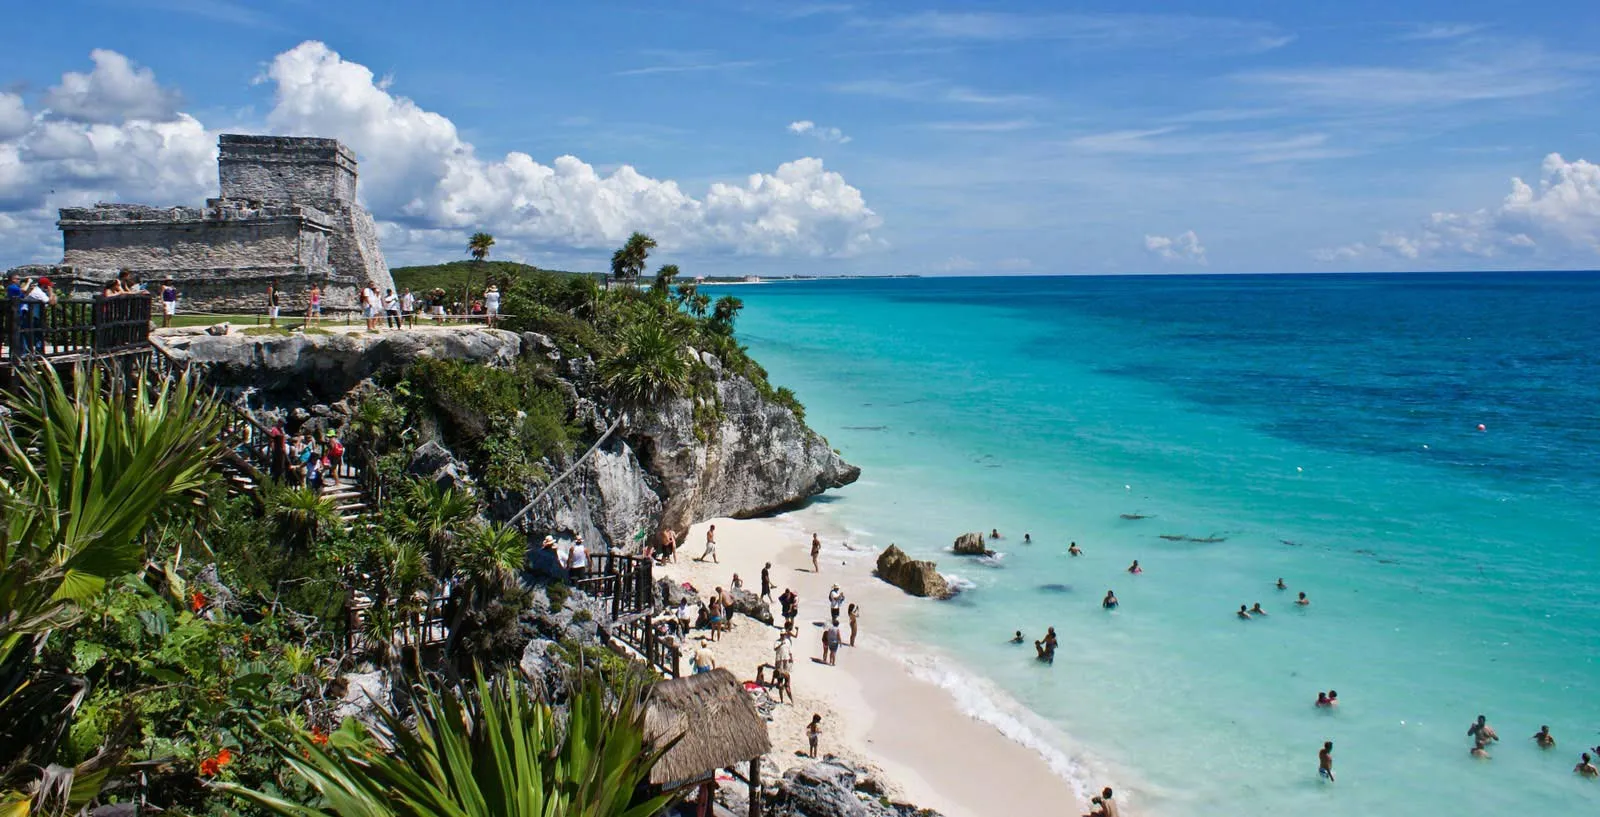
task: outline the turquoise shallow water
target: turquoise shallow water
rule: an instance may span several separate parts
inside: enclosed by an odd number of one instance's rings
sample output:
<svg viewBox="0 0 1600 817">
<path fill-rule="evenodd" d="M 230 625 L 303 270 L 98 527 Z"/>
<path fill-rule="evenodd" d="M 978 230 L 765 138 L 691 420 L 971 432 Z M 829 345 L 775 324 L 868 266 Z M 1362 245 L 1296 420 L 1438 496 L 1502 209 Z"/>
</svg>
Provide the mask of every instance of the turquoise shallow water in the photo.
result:
<svg viewBox="0 0 1600 817">
<path fill-rule="evenodd" d="M 1600 275 L 1496 275 L 937 279 L 800 283 L 727 289 L 746 301 L 739 333 L 776 382 L 798 391 L 812 423 L 865 472 L 862 481 L 832 497 L 824 510 L 872 548 L 894 542 L 972 583 L 956 601 L 922 607 L 910 632 L 1056 730 L 1035 729 L 1082 767 L 1123 787 L 1142 813 L 1177 816 L 1231 814 L 1596 814 L 1600 787 L 1570 773 L 1582 747 L 1600 744 L 1600 557 L 1594 526 L 1600 486 Z M 994 562 L 963 561 L 945 551 L 957 533 L 996 527 L 1006 535 Z M 1003 641 L 1016 628 L 1035 638 L 1053 624 L 1062 640 L 1054 667 Z M 1483 712 L 1503 736 L 1488 762 L 1469 759 L 1465 727 Z M 1333 739 L 1339 783 L 1316 781 L 1316 750 Z M 1541 753 L 1528 739 L 1541 724 L 1551 725 L 1560 747 Z M 1334 714 L 1311 707 L 1316 692 L 1333 687 L 1344 703 Z M 1271 615 L 1245 623 L 1232 616 L 1240 604 L 1261 602 Z M 1098 603 L 1113 588 L 1123 607 L 1107 615 Z M 1168 541 L 1163 535 L 1223 539 L 1209 543 Z M 1289 602 L 1302 589 L 1314 603 L 1301 610 Z M 1075 539 L 1087 554 L 1070 560 L 1064 550 Z M 1146 567 L 1139 577 L 1123 572 L 1133 558 Z"/>
</svg>

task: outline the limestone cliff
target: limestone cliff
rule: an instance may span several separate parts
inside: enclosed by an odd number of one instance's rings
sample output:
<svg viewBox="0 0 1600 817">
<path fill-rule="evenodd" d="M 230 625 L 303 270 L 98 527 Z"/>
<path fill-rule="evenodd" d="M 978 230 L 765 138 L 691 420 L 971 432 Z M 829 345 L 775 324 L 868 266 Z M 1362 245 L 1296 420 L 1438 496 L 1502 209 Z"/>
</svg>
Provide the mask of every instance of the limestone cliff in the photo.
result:
<svg viewBox="0 0 1600 817">
<path fill-rule="evenodd" d="M 719 516 L 749 517 L 770 513 L 855 481 L 860 474 L 788 408 L 766 399 L 749 379 L 724 370 L 711 355 L 701 355 L 714 374 L 718 411 L 697 416 L 692 399 L 683 398 L 634 414 L 536 508 L 535 519 L 545 529 L 575 533 L 620 549 L 634 549 L 639 534 L 670 528 L 682 535 L 693 522 Z M 480 328 L 421 329 L 370 335 L 210 336 L 198 330 L 162 330 L 156 339 L 173 357 L 196 364 L 215 385 L 246 396 L 252 407 L 307 425 L 313 431 L 340 424 L 339 409 L 352 389 L 427 355 L 506 367 L 522 355 L 538 357 L 560 380 L 577 421 L 587 429 L 584 448 L 596 441 L 618 419 L 597 391 L 589 358 L 565 356 L 547 337 Z M 413 472 L 432 478 L 456 478 L 468 469 L 437 439 L 413 460 Z M 534 484 L 525 491 L 497 491 L 486 496 L 492 517 L 508 519 L 541 488 Z M 551 465 L 553 473 L 572 465 L 575 457 Z"/>
</svg>

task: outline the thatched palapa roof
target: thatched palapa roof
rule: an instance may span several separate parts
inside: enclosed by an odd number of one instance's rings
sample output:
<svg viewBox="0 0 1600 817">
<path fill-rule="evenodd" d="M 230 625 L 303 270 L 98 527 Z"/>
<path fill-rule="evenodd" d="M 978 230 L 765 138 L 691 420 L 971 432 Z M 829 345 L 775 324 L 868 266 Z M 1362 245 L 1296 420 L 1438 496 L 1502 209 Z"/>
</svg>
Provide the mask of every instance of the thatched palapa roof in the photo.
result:
<svg viewBox="0 0 1600 817">
<path fill-rule="evenodd" d="M 652 745 L 661 745 L 682 736 L 654 767 L 649 777 L 652 784 L 669 786 L 700 778 L 716 770 L 763 756 L 772 749 L 765 721 L 757 711 L 744 687 L 730 671 L 718 667 L 710 672 L 660 682 L 651 687 L 645 724 L 646 738 Z"/>
</svg>

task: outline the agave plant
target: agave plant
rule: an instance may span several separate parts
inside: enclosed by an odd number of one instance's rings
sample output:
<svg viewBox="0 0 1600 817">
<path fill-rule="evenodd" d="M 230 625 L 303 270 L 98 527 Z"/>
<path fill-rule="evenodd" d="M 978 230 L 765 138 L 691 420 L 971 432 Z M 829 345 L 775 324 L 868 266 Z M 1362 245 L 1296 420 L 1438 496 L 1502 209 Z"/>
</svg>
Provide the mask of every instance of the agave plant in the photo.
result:
<svg viewBox="0 0 1600 817">
<path fill-rule="evenodd" d="M 650 747 L 645 743 L 645 689 L 635 681 L 607 689 L 596 676 L 586 674 L 572 694 L 564 729 L 547 703 L 534 700 L 521 677 L 508 672 L 487 681 L 481 674 L 459 694 L 430 685 L 418 689 L 414 722 L 388 706 L 377 711 L 379 726 L 371 733 L 341 734 L 326 742 L 302 735 L 276 744 L 282 762 L 320 794 L 319 803 L 307 805 L 230 784 L 217 787 L 273 813 L 293 817 L 651 817 L 671 800 L 664 796 L 639 798 L 634 795 L 668 746 Z"/>
<path fill-rule="evenodd" d="M 146 561 L 148 532 L 197 512 L 207 499 L 203 490 L 226 451 L 220 407 L 187 378 L 109 378 L 97 367 L 74 371 L 70 386 L 51 368 L 22 374 L 20 392 L 6 401 L 11 414 L 0 424 L 0 513 L 5 537 L 0 543 L 0 784 L 24 783 L 37 791 L 41 780 L 62 780 L 61 773 L 27 781 L 29 753 L 47 753 L 71 718 L 86 688 L 81 679 L 35 671 L 33 646 L 53 630 L 73 624 L 81 614 L 81 604 L 103 591 L 108 580 L 138 569 Z M 7 808 L 27 808 L 30 796 L 12 793 Z"/>
<path fill-rule="evenodd" d="M 297 550 L 303 551 L 308 549 L 327 531 L 339 522 L 339 514 L 336 500 L 322 495 L 314 488 L 286 486 L 273 490 L 267 499 L 268 515 L 273 522 L 279 534 Z"/>
</svg>

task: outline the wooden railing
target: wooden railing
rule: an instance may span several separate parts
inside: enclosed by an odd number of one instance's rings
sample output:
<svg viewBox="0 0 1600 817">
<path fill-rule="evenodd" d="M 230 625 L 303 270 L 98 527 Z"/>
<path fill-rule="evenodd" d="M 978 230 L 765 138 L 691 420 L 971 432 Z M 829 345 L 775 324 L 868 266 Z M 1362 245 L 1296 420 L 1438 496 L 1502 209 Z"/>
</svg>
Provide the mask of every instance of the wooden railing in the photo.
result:
<svg viewBox="0 0 1600 817">
<path fill-rule="evenodd" d="M 0 311 L 0 358 L 11 363 L 26 358 L 92 357 L 140 350 L 148 347 L 152 299 L 147 295 L 126 295 L 111 297 L 97 297 L 90 301 L 60 301 L 54 304 L 8 300 Z"/>
<path fill-rule="evenodd" d="M 678 677 L 681 669 L 681 651 L 676 645 L 663 641 L 656 632 L 650 619 L 654 606 L 653 561 L 639 556 L 608 553 L 590 555 L 589 575 L 574 582 L 575 588 L 598 600 L 609 602 L 613 621 L 612 635 L 637 652 L 645 661 L 668 677 Z"/>
</svg>

